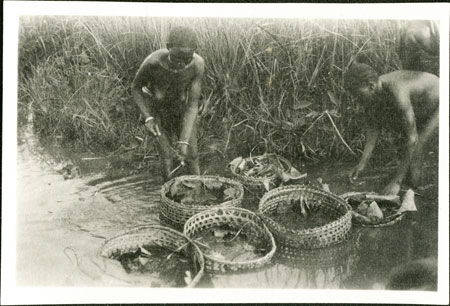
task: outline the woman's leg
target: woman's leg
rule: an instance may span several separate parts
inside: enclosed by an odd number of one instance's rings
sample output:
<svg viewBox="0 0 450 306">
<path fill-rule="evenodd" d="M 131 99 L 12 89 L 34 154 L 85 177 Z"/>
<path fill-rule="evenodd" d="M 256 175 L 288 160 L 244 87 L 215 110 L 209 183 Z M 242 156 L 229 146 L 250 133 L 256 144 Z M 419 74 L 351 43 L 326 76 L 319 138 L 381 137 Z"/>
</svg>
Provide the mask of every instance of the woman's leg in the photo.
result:
<svg viewBox="0 0 450 306">
<path fill-rule="evenodd" d="M 187 162 L 189 169 L 188 169 L 190 174 L 199 175 L 200 175 L 199 159 L 198 155 L 197 140 L 197 123 L 198 125 L 197 119 L 194 123 L 194 125 L 191 136 L 189 142 L 187 161 Z"/>
</svg>

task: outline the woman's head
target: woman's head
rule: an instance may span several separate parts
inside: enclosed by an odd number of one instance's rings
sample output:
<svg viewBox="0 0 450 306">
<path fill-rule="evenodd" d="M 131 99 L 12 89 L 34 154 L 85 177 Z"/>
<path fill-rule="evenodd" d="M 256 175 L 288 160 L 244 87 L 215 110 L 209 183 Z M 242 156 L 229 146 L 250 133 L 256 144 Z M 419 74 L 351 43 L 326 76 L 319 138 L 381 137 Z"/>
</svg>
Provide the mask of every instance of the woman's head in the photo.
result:
<svg viewBox="0 0 450 306">
<path fill-rule="evenodd" d="M 374 96 L 378 87 L 378 74 L 373 68 L 368 65 L 360 63 L 353 63 L 349 68 L 347 73 L 345 75 L 345 88 L 353 95 L 362 98 L 366 99 L 371 100 Z"/>
<path fill-rule="evenodd" d="M 174 27 L 170 32 L 168 39 L 167 46 L 168 51 L 169 49 L 169 66 L 173 69 L 181 69 L 187 66 L 192 62 L 194 53 L 197 48 L 197 39 L 196 35 L 192 29 L 185 27 Z"/>
</svg>

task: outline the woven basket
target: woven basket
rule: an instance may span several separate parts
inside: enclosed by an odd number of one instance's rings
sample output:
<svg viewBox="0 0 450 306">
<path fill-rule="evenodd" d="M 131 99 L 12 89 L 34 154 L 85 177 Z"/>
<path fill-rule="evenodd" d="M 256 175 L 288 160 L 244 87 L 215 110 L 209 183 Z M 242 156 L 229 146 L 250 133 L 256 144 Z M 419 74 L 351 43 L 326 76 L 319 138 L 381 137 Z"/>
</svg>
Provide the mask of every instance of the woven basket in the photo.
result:
<svg viewBox="0 0 450 306">
<path fill-rule="evenodd" d="M 312 189 L 301 185 L 289 185 L 291 186 L 280 187 L 267 192 L 260 201 L 258 211 L 266 225 L 273 234 L 280 248 L 305 249 L 311 249 L 324 247 L 341 242 L 346 239 L 348 233 L 351 227 L 351 208 L 343 199 L 338 196 L 331 193 L 316 189 Z M 334 218 L 334 221 L 319 227 L 310 228 L 299 230 L 290 229 L 274 221 L 268 216 L 276 211 L 280 205 L 284 208 L 289 209 L 291 205 L 291 198 L 301 195 L 313 205 L 328 215 Z"/>
<path fill-rule="evenodd" d="M 250 226 L 246 226 L 246 230 L 249 230 L 258 235 L 263 235 L 264 239 L 270 244 L 270 251 L 262 257 L 252 260 L 239 262 L 235 261 L 220 260 L 204 254 L 205 260 L 206 270 L 214 272 L 240 271 L 248 269 L 254 269 L 259 268 L 269 263 L 276 250 L 276 244 L 273 236 L 258 216 L 254 213 L 246 209 L 245 208 L 217 208 L 201 212 L 190 218 L 184 225 L 184 232 L 186 236 L 191 237 L 203 230 L 222 225 L 227 225 L 235 229 L 242 229 L 243 226 L 250 223 Z"/>
<path fill-rule="evenodd" d="M 278 247 L 277 252 L 272 260 L 276 263 L 280 263 L 295 267 L 309 267 L 314 268 L 336 267 L 340 265 L 344 265 L 352 258 L 358 257 L 361 244 L 361 233 L 354 231 L 348 232 L 348 238 L 341 243 L 335 244 L 324 248 L 308 249 L 295 249 L 283 247 Z"/>
<path fill-rule="evenodd" d="M 186 176 L 181 176 L 173 179 L 167 182 L 162 186 L 160 195 L 161 199 L 160 212 L 159 216 L 161 223 L 178 229 L 182 229 L 185 222 L 192 216 L 202 211 L 210 209 L 214 207 L 231 207 L 238 206 L 242 203 L 244 192 L 243 187 L 239 182 L 218 176 L 206 176 L 188 175 Z M 184 181 L 218 181 L 229 186 L 238 187 L 238 194 L 236 198 L 229 200 L 218 205 L 211 206 L 199 205 L 186 205 L 175 201 L 166 196 L 170 189 L 170 187 L 175 180 Z"/>
<path fill-rule="evenodd" d="M 195 264 L 196 273 L 192 281 L 186 288 L 190 288 L 195 287 L 203 276 L 204 272 L 205 263 L 203 254 L 196 244 L 195 244 L 187 237 L 178 231 L 156 224 L 149 225 L 139 226 L 128 230 L 114 237 L 109 239 L 104 243 L 99 252 L 99 255 L 104 257 L 111 258 L 118 256 L 125 253 L 134 252 L 139 248 L 145 245 L 155 245 L 166 248 L 171 251 L 174 251 L 183 246 L 183 251 L 187 256 L 192 257 L 193 261 Z"/>
<path fill-rule="evenodd" d="M 393 219 L 386 222 L 381 221 L 380 223 L 376 224 L 367 224 L 359 222 L 357 219 L 353 219 L 353 223 L 357 224 L 363 227 L 369 227 L 376 228 L 394 225 L 395 224 L 399 222 L 404 218 L 405 214 L 406 213 L 402 213 Z M 358 196 L 367 194 L 369 192 L 350 192 L 340 195 L 347 203 L 348 199 L 353 196 Z"/>
<path fill-rule="evenodd" d="M 359 253 L 344 253 L 342 254 L 336 253 L 336 256 L 329 256 L 328 249 L 341 245 L 341 244 L 320 249 L 304 250 L 297 250 L 303 253 L 300 257 L 287 259 L 277 257 L 279 253 L 278 250 L 273 261 L 276 263 L 266 271 L 265 279 L 268 279 L 271 283 L 271 288 L 296 289 L 341 289 L 344 282 L 355 273 L 358 266 L 359 259 Z M 305 255 L 306 251 L 311 253 Z"/>
<path fill-rule="evenodd" d="M 277 187 L 279 184 L 275 175 L 267 177 L 252 177 L 241 174 L 236 173 L 233 169 L 229 168 L 234 178 L 240 181 L 244 186 L 252 191 L 266 190 L 264 184 L 267 179 L 269 182 L 270 189 Z M 284 167 L 286 172 L 291 171 L 289 170 L 293 167 L 289 161 L 282 157 L 274 154 L 272 154 L 273 157 L 275 155 Z M 265 155 L 256 156 L 251 158 L 256 158 L 264 160 Z M 246 162 L 251 160 L 250 157 L 244 159 Z M 271 156 L 271 154 L 266 155 Z"/>
</svg>

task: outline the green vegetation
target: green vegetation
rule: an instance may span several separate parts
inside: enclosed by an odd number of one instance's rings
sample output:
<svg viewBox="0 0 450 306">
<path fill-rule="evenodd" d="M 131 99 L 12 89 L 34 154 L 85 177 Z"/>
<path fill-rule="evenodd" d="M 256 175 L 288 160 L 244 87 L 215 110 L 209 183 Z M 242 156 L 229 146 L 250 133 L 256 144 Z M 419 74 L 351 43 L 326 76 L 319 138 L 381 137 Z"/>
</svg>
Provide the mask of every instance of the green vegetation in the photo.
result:
<svg viewBox="0 0 450 306">
<path fill-rule="evenodd" d="M 359 108 L 343 89 L 343 74 L 355 55 L 371 65 L 381 74 L 399 68 L 395 49 L 397 27 L 395 21 L 369 20 L 314 20 L 236 19 L 184 19 L 125 17 L 54 17 L 22 17 L 20 25 L 19 66 L 19 124 L 23 123 L 30 104 L 35 117 L 35 129 L 44 137 L 57 139 L 67 146 L 98 151 L 113 151 L 121 146 L 130 147 L 136 144 L 138 138 L 144 139 L 136 149 L 146 153 L 152 148 L 150 139 L 139 120 L 139 113 L 131 98 L 130 85 L 139 66 L 147 55 L 164 45 L 171 24 L 188 25 L 196 30 L 200 43 L 198 52 L 208 64 L 202 96 L 207 106 L 201 120 L 200 143 L 203 149 L 215 142 L 215 148 L 223 153 L 233 151 L 246 155 L 256 145 L 255 153 L 272 152 L 291 158 L 296 155 L 315 160 L 322 158 L 352 156 L 350 150 L 357 152 L 363 145 L 361 129 L 364 119 Z"/>
</svg>

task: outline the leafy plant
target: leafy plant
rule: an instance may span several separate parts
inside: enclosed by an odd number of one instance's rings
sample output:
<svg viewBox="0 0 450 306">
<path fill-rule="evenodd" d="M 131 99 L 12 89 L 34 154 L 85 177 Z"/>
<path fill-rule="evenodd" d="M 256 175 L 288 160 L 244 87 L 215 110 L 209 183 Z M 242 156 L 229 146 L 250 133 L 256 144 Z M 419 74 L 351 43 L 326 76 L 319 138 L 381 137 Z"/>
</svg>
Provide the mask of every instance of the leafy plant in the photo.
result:
<svg viewBox="0 0 450 306">
<path fill-rule="evenodd" d="M 82 150 L 113 151 L 122 145 L 128 148 L 138 138 L 143 140 L 136 150 L 146 153 L 153 149 L 152 142 L 139 120 L 139 112 L 135 106 L 130 93 L 131 83 L 140 64 L 151 52 L 163 47 L 172 25 L 188 25 L 196 31 L 199 42 L 198 53 L 205 59 L 207 68 L 203 88 L 203 101 L 206 106 L 202 113 L 199 130 L 201 149 L 209 145 L 208 139 L 214 138 L 223 141 L 220 153 L 247 154 L 253 148 L 258 152 L 273 152 L 291 159 L 301 157 L 306 160 L 317 161 L 324 157 L 345 158 L 350 151 L 358 152 L 362 148 L 364 139 L 360 132 L 364 119 L 360 107 L 343 89 L 343 76 L 350 62 L 356 57 L 372 66 L 381 74 L 399 68 L 396 51 L 397 27 L 395 20 L 300 20 L 181 18 L 46 16 L 24 16 L 19 21 L 19 124 L 25 124 L 29 109 L 35 114 L 34 125 L 41 136 L 61 141 L 65 145 Z"/>
<path fill-rule="evenodd" d="M 167 196 L 177 202 L 188 205 L 217 205 L 229 200 L 235 199 L 239 195 L 239 190 L 234 186 L 229 186 L 217 180 L 192 180 L 190 181 L 175 179 L 171 185 L 167 194 Z"/>
</svg>

